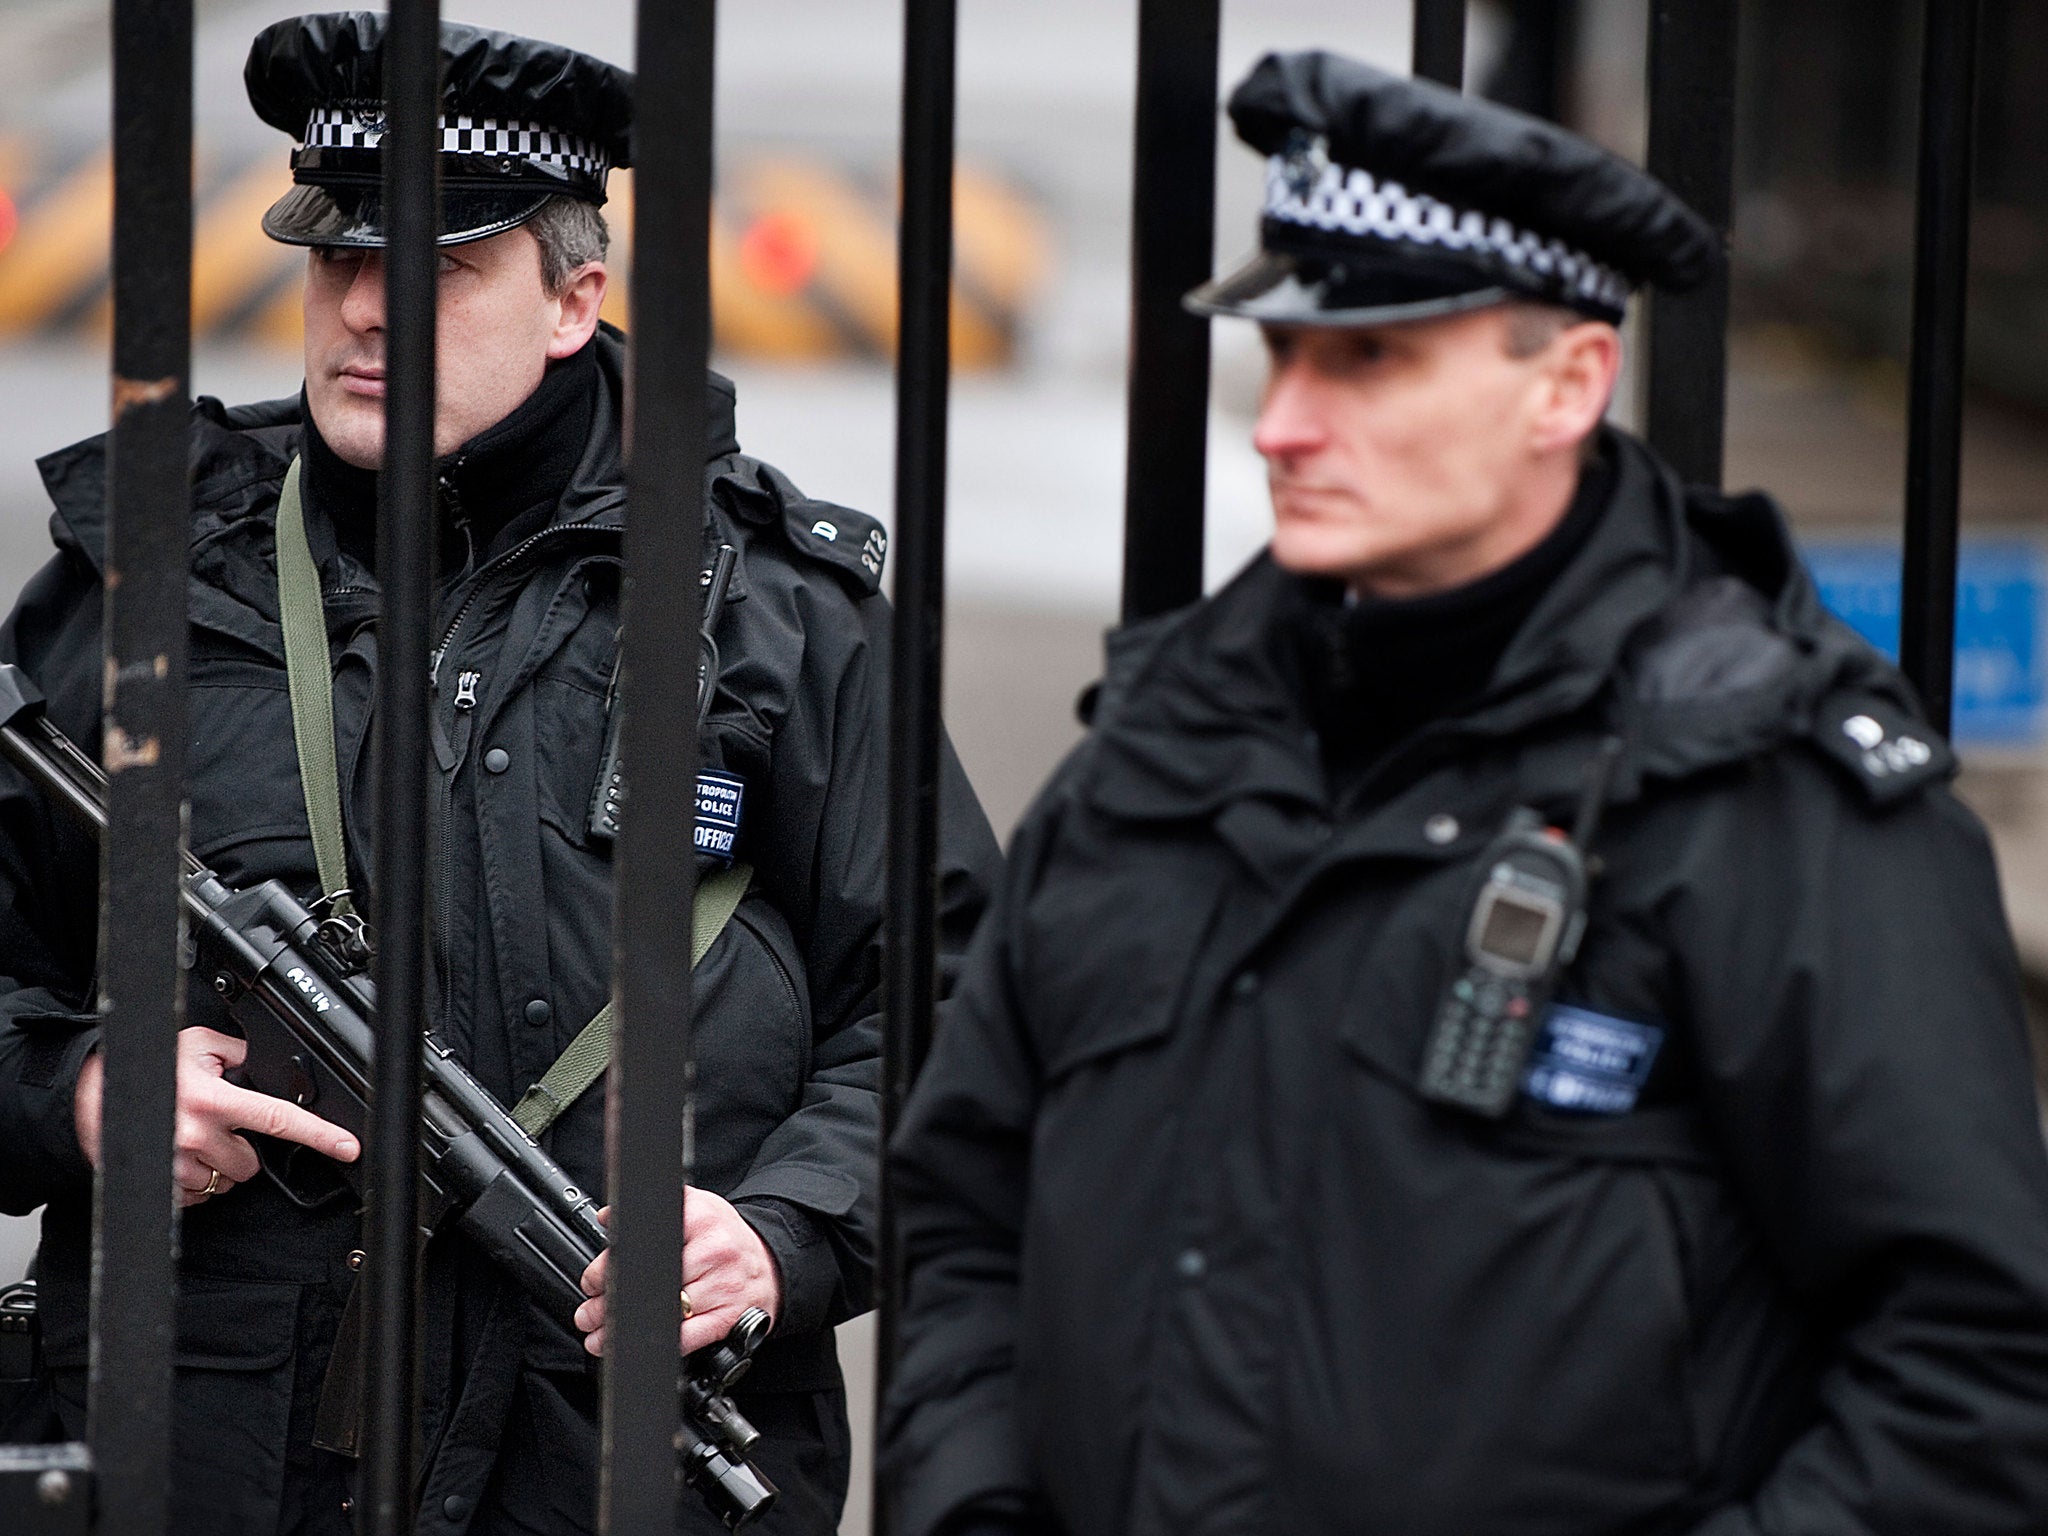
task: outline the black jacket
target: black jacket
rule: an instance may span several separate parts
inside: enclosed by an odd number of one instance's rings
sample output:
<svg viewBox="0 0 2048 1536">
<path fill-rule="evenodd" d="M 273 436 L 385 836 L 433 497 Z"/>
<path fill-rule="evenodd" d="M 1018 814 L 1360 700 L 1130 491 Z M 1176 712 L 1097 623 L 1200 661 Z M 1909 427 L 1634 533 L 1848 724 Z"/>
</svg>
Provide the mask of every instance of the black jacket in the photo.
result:
<svg viewBox="0 0 2048 1536">
<path fill-rule="evenodd" d="M 1126 1536 L 1347 1532 L 1389 1536 L 1928 1536 L 2048 1530 L 2048 1183 L 2011 948 L 1984 833 L 1943 784 L 1952 763 L 1891 668 L 1824 613 L 1770 502 L 1684 491 L 1644 447 L 1616 436 L 1617 488 L 1601 523 L 1513 640 L 1474 705 L 1415 733 L 1334 805 L 1278 638 L 1299 586 L 1262 558 L 1210 602 L 1114 638 L 1092 731 L 1030 813 L 894 1152 L 912 1277 L 885 1449 L 910 1536 L 983 1527 Z M 1525 1096 L 1499 1125 L 1430 1105 L 1416 1089 L 1426 1031 L 1459 956 L 1486 845 L 1518 804 L 1566 822 L 1596 744 L 1612 730 L 1628 741 L 1605 825 L 1588 935 L 1563 999 L 1664 1040 L 1634 1108 L 1569 1112 Z"/>
<path fill-rule="evenodd" d="M 745 783 L 738 856 L 755 867 L 755 887 L 696 973 L 697 1183 L 731 1198 L 764 1238 L 783 1274 L 783 1314 L 748 1386 L 756 1394 L 841 1392 L 830 1327 L 869 1306 L 875 1208 L 887 619 L 878 588 L 883 537 L 870 518 L 806 498 L 775 470 L 738 452 L 729 384 L 713 378 L 705 545 L 732 544 L 739 559 L 717 632 L 723 665 L 703 744 L 703 761 Z M 618 427 L 624 348 L 605 335 L 589 446 L 544 530 L 444 586 L 433 729 L 442 772 L 435 882 L 443 1031 L 503 1102 L 514 1102 L 607 1000 L 611 972 L 611 851 L 587 829 L 615 656 L 624 498 Z M 178 1350 L 181 1422 L 207 1427 L 179 1449 L 181 1529 L 266 1533 L 276 1528 L 286 1461 L 301 1462 L 358 1232 L 349 1201 L 308 1216 L 259 1179 L 184 1213 Z M 278 621 L 273 519 L 281 478 L 299 440 L 297 401 L 233 410 L 203 401 L 194 418 L 190 780 L 192 852 L 235 885 L 279 876 L 307 896 L 318 889 L 293 744 Z M 79 1063 L 98 1036 L 88 1003 L 95 936 L 95 857 L 83 839 L 8 769 L 0 781 L 0 1208 L 21 1214 L 47 1202 L 40 1270 L 50 1356 L 65 1373 L 85 1367 L 91 1190 L 69 1109 Z M 590 1370 L 579 1342 L 519 1299 L 478 1254 L 453 1240 L 429 1248 L 424 1531 L 459 1531 L 493 1468 L 518 1367 L 576 1377 Z M 37 678 L 61 727 L 86 744 L 97 740 L 104 442 L 95 439 L 44 460 L 59 554 L 29 585 L 0 635 L 0 654 Z M 377 650 L 375 580 L 309 496 L 308 531 L 325 586 L 352 884 L 367 889 L 376 849 L 366 747 Z M 949 975 L 993 880 L 998 850 L 962 773 L 948 756 L 941 948 Z M 547 1133 L 554 1154 L 586 1188 L 603 1188 L 603 1092 L 593 1090 Z M 208 988 L 191 988 L 191 1021 L 226 1028 Z M 571 1481 L 588 1505 L 595 1472 L 565 1446 Z"/>
</svg>

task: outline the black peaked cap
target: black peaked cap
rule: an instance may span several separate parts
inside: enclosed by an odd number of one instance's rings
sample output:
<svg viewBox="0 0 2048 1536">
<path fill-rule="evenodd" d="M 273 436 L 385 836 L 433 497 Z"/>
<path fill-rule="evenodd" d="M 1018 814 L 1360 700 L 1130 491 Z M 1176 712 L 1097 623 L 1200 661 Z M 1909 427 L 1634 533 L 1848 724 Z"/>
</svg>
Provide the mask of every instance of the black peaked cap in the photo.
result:
<svg viewBox="0 0 2048 1536">
<path fill-rule="evenodd" d="M 608 170 L 631 163 L 633 78 L 629 71 L 560 45 L 462 24 L 444 23 L 439 31 L 442 71 L 439 245 L 488 238 L 527 221 L 557 195 L 603 205 Z M 255 38 L 243 73 L 249 97 L 259 118 L 294 137 L 293 188 L 264 215 L 263 227 L 274 239 L 300 245 L 374 247 L 386 242 L 382 173 L 385 17 L 377 12 L 313 14 L 273 24 Z"/>
<path fill-rule="evenodd" d="M 604 149 L 612 166 L 630 166 L 633 75 L 620 67 L 557 44 L 446 21 L 441 26 L 444 108 L 478 116 L 537 120 L 584 137 Z M 257 34 L 243 73 L 251 104 L 265 123 L 298 138 L 315 107 L 342 101 L 381 101 L 385 93 L 383 66 L 384 14 L 374 12 L 345 12 L 303 16 L 276 23 Z"/>
<path fill-rule="evenodd" d="M 1722 260 L 1721 241 L 1713 227 L 1648 173 L 1553 124 L 1427 81 L 1398 76 L 1326 51 L 1268 53 L 1231 95 L 1228 112 L 1241 139 L 1266 154 L 1282 154 L 1300 132 L 1324 137 L 1330 160 L 1361 168 L 1457 207 L 1477 209 L 1573 245 L 1639 282 L 1681 291 L 1703 281 Z"/>
</svg>

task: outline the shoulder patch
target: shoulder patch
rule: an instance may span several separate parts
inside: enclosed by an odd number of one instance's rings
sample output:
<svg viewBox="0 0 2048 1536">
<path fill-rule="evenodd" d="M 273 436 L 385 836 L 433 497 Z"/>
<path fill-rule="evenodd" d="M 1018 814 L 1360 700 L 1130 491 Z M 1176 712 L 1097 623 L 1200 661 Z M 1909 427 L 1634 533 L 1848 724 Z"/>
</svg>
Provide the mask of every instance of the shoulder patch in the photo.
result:
<svg viewBox="0 0 2048 1536">
<path fill-rule="evenodd" d="M 807 497 L 779 470 L 764 461 L 739 455 L 712 477 L 711 490 L 714 499 L 748 524 L 775 528 L 790 551 L 800 558 L 833 567 L 861 595 L 879 592 L 889 544 L 888 534 L 879 520 L 859 511 Z"/>
<path fill-rule="evenodd" d="M 1884 806 L 1898 802 L 1927 785 L 1947 779 L 1957 768 L 1951 748 L 1926 724 L 1890 700 L 1868 693 L 1838 693 L 1823 700 L 1815 713 L 1810 735 L 1821 751 L 1848 771 L 1873 805 Z"/>
<path fill-rule="evenodd" d="M 783 532 L 797 553 L 840 570 L 868 594 L 879 590 L 889 545 L 888 534 L 879 521 L 863 513 L 829 503 L 797 497 L 783 503 Z"/>
</svg>

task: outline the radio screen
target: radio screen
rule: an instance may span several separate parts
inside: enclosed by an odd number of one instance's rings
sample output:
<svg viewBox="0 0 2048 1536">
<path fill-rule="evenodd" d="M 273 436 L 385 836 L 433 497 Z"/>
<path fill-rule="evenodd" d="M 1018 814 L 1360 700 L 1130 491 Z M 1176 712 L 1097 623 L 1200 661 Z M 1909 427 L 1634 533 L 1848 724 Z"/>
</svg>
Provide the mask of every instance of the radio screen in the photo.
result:
<svg viewBox="0 0 2048 1536">
<path fill-rule="evenodd" d="M 1485 953 L 1520 966 L 1532 965 L 1538 958 L 1546 930 L 1555 915 L 1554 907 L 1532 903 L 1507 891 L 1497 891 L 1491 901 L 1480 938 L 1479 948 Z"/>
</svg>

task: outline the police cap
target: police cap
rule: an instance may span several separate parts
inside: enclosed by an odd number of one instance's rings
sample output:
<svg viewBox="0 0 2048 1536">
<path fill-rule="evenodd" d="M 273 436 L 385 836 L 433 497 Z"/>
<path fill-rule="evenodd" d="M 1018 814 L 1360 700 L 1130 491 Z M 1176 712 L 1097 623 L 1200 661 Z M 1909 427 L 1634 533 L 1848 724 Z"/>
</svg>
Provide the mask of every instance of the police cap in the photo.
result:
<svg viewBox="0 0 2048 1536">
<path fill-rule="evenodd" d="M 484 239 L 525 222 L 552 196 L 564 195 L 602 206 L 608 169 L 629 164 L 633 77 L 624 69 L 558 45 L 461 24 L 442 23 L 440 38 L 444 84 L 439 135 L 442 196 L 439 245 Z M 261 120 L 294 136 L 293 189 L 267 211 L 262 226 L 274 240 L 299 245 L 375 247 L 386 243 L 380 146 L 384 135 L 383 14 L 355 12 L 303 16 L 269 26 L 253 42 L 243 75 L 251 102 Z"/>
<path fill-rule="evenodd" d="M 1246 265 L 1197 289 L 1186 300 L 1193 311 L 1287 323 L 1360 324 L 1416 319 L 1524 299 L 1570 307 L 1594 318 L 1619 322 L 1631 290 L 1646 283 L 1681 291 L 1705 279 L 1723 258 L 1716 231 L 1654 177 L 1555 125 L 1429 82 L 1397 76 L 1327 52 L 1268 53 L 1234 91 L 1228 109 L 1240 138 L 1269 157 L 1259 251 Z"/>
</svg>

